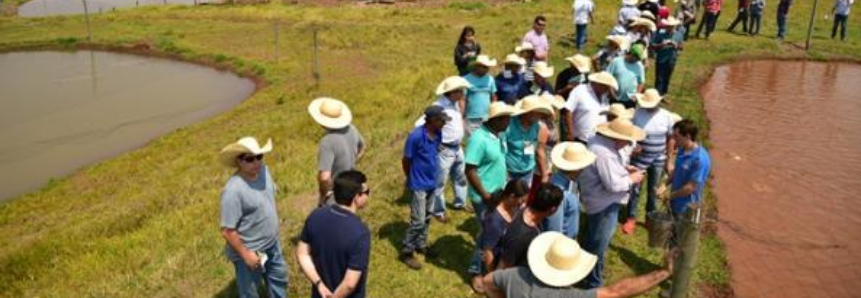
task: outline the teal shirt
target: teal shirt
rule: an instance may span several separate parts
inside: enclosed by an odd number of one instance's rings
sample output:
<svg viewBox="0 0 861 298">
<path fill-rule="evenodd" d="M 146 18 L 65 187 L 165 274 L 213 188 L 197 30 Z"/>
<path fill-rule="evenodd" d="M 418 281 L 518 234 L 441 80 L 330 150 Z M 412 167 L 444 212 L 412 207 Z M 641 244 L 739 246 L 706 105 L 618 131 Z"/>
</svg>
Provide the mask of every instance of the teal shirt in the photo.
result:
<svg viewBox="0 0 861 298">
<path fill-rule="evenodd" d="M 505 138 L 506 146 L 508 150 L 506 154 L 506 163 L 508 172 L 521 174 L 532 170 L 536 167 L 535 157 L 538 141 L 539 125 L 536 121 L 530 128 L 523 128 L 518 117 L 513 117 L 505 133 Z"/>
<path fill-rule="evenodd" d="M 503 140 L 493 134 L 486 126 L 482 125 L 479 129 L 475 131 L 469 139 L 465 149 L 465 164 L 477 167 L 477 172 L 485 192 L 492 193 L 503 189 L 507 179 L 506 161 L 505 156 L 506 149 Z M 469 188 L 469 198 L 473 203 L 477 203 L 481 202 L 481 197 L 471 185 Z"/>
<path fill-rule="evenodd" d="M 614 76 L 616 78 L 619 88 L 618 93 L 620 101 L 629 101 L 637 91 L 637 86 L 645 82 L 645 73 L 643 64 L 639 61 L 632 63 L 625 62 L 625 57 L 617 57 L 612 60 L 607 68 L 607 72 Z"/>
<path fill-rule="evenodd" d="M 491 101 L 491 95 L 496 93 L 497 89 L 494 78 L 491 76 L 486 74 L 482 77 L 478 77 L 471 73 L 463 77 L 471 84 L 471 88 L 468 89 L 466 93 L 466 106 L 465 113 L 467 119 L 485 119 L 487 118 Z"/>
<path fill-rule="evenodd" d="M 681 45 L 684 41 L 684 28 L 680 29 L 671 34 L 666 31 L 666 29 L 662 29 L 657 32 L 653 38 L 652 45 L 656 46 L 661 44 L 668 40 L 674 41 L 677 45 Z M 675 63 L 678 55 L 678 48 L 668 46 L 655 50 L 655 59 L 656 63 L 664 64 L 665 63 Z"/>
</svg>

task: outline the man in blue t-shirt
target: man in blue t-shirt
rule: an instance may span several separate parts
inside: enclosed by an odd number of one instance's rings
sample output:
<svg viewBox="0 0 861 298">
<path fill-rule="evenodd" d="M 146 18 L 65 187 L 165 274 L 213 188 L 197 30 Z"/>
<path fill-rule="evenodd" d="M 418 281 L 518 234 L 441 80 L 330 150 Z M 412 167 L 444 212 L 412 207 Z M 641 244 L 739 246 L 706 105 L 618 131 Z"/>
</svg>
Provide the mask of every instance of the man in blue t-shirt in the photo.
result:
<svg viewBox="0 0 861 298">
<path fill-rule="evenodd" d="M 433 105 L 425 109 L 425 124 L 415 128 L 407 138 L 402 161 L 402 168 L 407 180 L 407 186 L 412 194 L 410 224 L 403 240 L 403 246 L 399 259 L 412 269 L 419 270 L 422 266 L 415 257 L 414 252 L 427 254 L 427 242 L 430 220 L 432 216 L 435 190 L 437 186 L 437 179 L 440 174 L 438 154 L 441 149 L 442 129 L 447 121 L 451 120 L 442 107 Z"/>
<path fill-rule="evenodd" d="M 312 298 L 332 297 L 365 298 L 371 239 L 369 229 L 355 213 L 366 206 L 370 195 L 364 174 L 355 170 L 349 170 L 341 173 L 335 177 L 333 189 L 335 204 L 317 209 L 309 215 L 302 230 L 296 251 L 296 255 L 304 275 L 312 284 Z"/>
<path fill-rule="evenodd" d="M 699 208 L 703 198 L 703 190 L 710 172 L 711 164 L 710 157 L 707 150 L 697 142 L 698 129 L 695 123 L 689 119 L 685 119 L 676 123 L 673 127 L 673 137 L 678 149 L 674 166 L 669 169 L 671 180 L 670 208 L 673 214 L 677 216 L 685 215 L 691 207 Z"/>
<path fill-rule="evenodd" d="M 496 66 L 497 61 L 485 55 L 479 55 L 473 63 L 474 64 L 472 72 L 463 77 L 471 84 L 466 93 L 465 114 L 465 131 L 467 139 L 476 130 L 481 127 L 482 123 L 488 116 L 489 108 L 491 103 L 497 101 L 497 87 L 494 78 L 488 74 L 490 68 Z"/>
</svg>

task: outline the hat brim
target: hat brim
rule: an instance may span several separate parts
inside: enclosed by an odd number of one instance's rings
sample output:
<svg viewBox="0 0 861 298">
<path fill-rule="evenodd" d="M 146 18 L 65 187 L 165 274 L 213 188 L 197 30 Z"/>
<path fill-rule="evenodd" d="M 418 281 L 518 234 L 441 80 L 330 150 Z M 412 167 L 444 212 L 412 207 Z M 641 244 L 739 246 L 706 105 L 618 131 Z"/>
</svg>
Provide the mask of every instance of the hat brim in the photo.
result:
<svg viewBox="0 0 861 298">
<path fill-rule="evenodd" d="M 323 115 L 320 111 L 320 107 L 326 99 L 324 98 L 319 98 L 311 102 L 308 107 L 308 111 L 315 122 L 324 127 L 330 129 L 343 129 L 350 125 L 352 118 L 351 112 L 348 106 L 341 101 L 337 101 L 341 106 L 342 113 L 339 118 L 334 118 Z"/>
<path fill-rule="evenodd" d="M 561 170 L 566 171 L 572 171 L 581 170 L 585 168 L 594 163 L 597 157 L 595 154 L 589 151 L 585 151 L 586 157 L 582 161 L 576 162 L 570 162 L 563 158 L 563 155 L 567 146 L 555 146 L 551 151 L 551 161 L 555 167 Z"/>
<path fill-rule="evenodd" d="M 555 72 L 553 67 L 549 67 L 542 72 L 535 70 L 534 73 L 542 77 L 543 78 L 549 78 L 553 76 L 554 72 Z"/>
<path fill-rule="evenodd" d="M 555 287 L 564 287 L 572 285 L 581 280 L 589 274 L 597 262 L 597 256 L 581 249 L 580 255 L 581 257 L 577 264 L 574 268 L 563 270 L 555 268 L 548 263 L 545 256 L 554 241 L 560 237 L 566 237 L 562 233 L 544 233 L 535 238 L 530 245 L 528 250 L 527 257 L 529 267 L 534 276 L 547 285 Z"/>
<path fill-rule="evenodd" d="M 255 155 L 266 154 L 272 151 L 273 146 L 271 138 L 267 140 L 267 144 L 260 148 L 250 148 L 245 146 L 238 143 L 233 143 L 227 146 L 222 149 L 219 155 L 219 159 L 221 164 L 228 167 L 237 167 L 236 159 L 239 155 L 244 154 L 251 154 Z"/>
<path fill-rule="evenodd" d="M 617 132 L 609 128 L 609 123 L 604 123 L 597 126 L 597 133 L 613 139 L 622 140 L 633 142 L 642 141 L 645 137 L 645 133 L 641 130 L 635 130 L 634 135 L 629 136 Z"/>
<path fill-rule="evenodd" d="M 649 109 L 657 107 L 660 104 L 661 100 L 653 101 L 638 100 L 637 102 L 637 106 L 643 108 Z"/>
<path fill-rule="evenodd" d="M 614 81 L 605 81 L 599 76 L 597 74 L 590 74 L 588 78 L 590 82 L 592 82 L 604 85 L 610 87 L 613 91 L 617 91 L 618 89 L 618 83 Z"/>
<path fill-rule="evenodd" d="M 585 65 L 579 65 L 580 63 L 575 59 L 570 57 L 565 59 L 567 61 L 579 72 L 582 74 L 583 73 L 587 73 L 591 72 L 591 66 L 588 62 L 584 61 Z"/>
<path fill-rule="evenodd" d="M 439 96 L 443 95 L 446 93 L 458 90 L 465 90 L 469 88 L 470 86 L 468 83 L 464 84 L 464 82 L 458 82 L 460 83 L 454 85 L 448 86 L 443 86 L 447 84 L 442 83 L 437 87 L 436 91 L 436 95 Z"/>
</svg>

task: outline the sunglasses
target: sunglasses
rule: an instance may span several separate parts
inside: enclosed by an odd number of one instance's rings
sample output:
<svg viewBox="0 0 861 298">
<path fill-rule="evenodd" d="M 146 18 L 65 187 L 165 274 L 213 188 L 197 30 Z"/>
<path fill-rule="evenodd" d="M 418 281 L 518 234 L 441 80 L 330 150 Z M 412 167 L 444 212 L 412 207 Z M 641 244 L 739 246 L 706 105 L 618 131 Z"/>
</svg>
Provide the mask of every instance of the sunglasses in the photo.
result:
<svg viewBox="0 0 861 298">
<path fill-rule="evenodd" d="M 261 154 L 259 155 L 247 155 L 240 157 L 240 161 L 241 160 L 247 163 L 252 163 L 255 161 L 259 161 L 263 159 L 263 155 Z"/>
</svg>

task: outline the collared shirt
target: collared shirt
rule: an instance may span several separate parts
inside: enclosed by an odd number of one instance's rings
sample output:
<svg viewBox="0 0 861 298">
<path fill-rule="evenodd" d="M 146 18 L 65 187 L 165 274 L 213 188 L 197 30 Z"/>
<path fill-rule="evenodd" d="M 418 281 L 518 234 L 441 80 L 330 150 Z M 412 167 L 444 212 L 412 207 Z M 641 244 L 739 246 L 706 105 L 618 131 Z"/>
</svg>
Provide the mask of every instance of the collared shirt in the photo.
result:
<svg viewBox="0 0 861 298">
<path fill-rule="evenodd" d="M 505 156 L 506 152 L 504 141 L 491 132 L 484 124 L 479 129 L 474 132 L 468 140 L 465 152 L 465 164 L 477 167 L 477 173 L 484 189 L 488 193 L 493 193 L 503 188 L 507 180 L 506 160 Z M 481 202 L 481 197 L 470 184 L 469 191 L 469 197 L 472 202 L 476 203 Z"/>
<path fill-rule="evenodd" d="M 677 152 L 674 170 L 672 180 L 672 192 L 681 188 L 686 184 L 690 182 L 696 183 L 697 189 L 691 195 L 684 197 L 672 199 L 670 204 L 674 214 L 684 214 L 688 208 L 688 204 L 701 202 L 703 197 L 703 190 L 711 168 L 711 161 L 707 150 L 699 144 L 696 148 L 689 152 L 685 152 L 684 148 L 679 148 Z"/>
<path fill-rule="evenodd" d="M 646 134 L 646 138 L 638 143 L 642 150 L 641 154 L 632 160 L 632 165 L 644 170 L 650 166 L 660 167 L 664 166 L 667 158 L 667 138 L 672 136 L 674 122 L 671 113 L 661 107 L 653 110 L 638 108 L 635 112 L 633 120 L 633 124 L 643 129 Z"/>
<path fill-rule="evenodd" d="M 487 119 L 492 94 L 496 93 L 497 89 L 494 78 L 491 75 L 487 74 L 481 77 L 476 76 L 471 73 L 464 76 L 464 79 L 468 81 L 471 86 L 466 93 L 466 119 Z"/>
<path fill-rule="evenodd" d="M 588 24 L 590 20 L 591 15 L 594 10 L 595 6 L 592 0 L 575 0 L 573 4 L 574 14 L 574 18 L 575 24 Z"/>
<path fill-rule="evenodd" d="M 445 126 L 442 129 L 442 143 L 449 145 L 460 144 L 464 134 L 464 129 L 463 116 L 461 112 L 460 107 L 457 103 L 453 102 L 445 96 L 440 96 L 442 97 L 432 104 L 442 107 L 447 116 L 448 116 L 452 119 L 446 122 Z M 421 116 L 415 123 L 416 128 L 425 124 L 425 117 Z"/>
<path fill-rule="evenodd" d="M 601 135 L 597 135 L 591 139 L 588 147 L 590 151 L 596 154 L 597 158 L 595 162 L 584 170 L 579 177 L 580 181 L 582 201 L 584 209 L 587 214 L 594 214 L 602 211 L 609 206 L 616 203 L 623 203 L 628 197 L 632 182 L 626 168 L 622 154 L 616 149 L 614 140 Z"/>
<path fill-rule="evenodd" d="M 507 153 L 506 154 L 506 164 L 508 172 L 522 174 L 533 170 L 536 165 L 535 159 L 538 140 L 539 125 L 537 122 L 526 128 L 522 127 L 520 117 L 512 117 L 510 124 L 505 132 Z"/>
<path fill-rule="evenodd" d="M 546 55 L 549 50 L 549 42 L 546 34 L 542 32 L 543 33 L 538 34 L 535 30 L 531 30 L 525 34 L 521 42 L 527 42 L 531 43 L 534 47 L 535 51 L 537 55 Z"/>
<path fill-rule="evenodd" d="M 637 92 L 637 87 L 645 82 L 645 72 L 643 64 L 639 61 L 631 63 L 626 60 L 625 57 L 617 57 L 611 62 L 606 71 L 615 77 L 618 83 L 618 96 L 621 101 L 630 101 Z"/>
<path fill-rule="evenodd" d="M 584 141 L 589 140 L 595 133 L 597 126 L 601 123 L 606 122 L 606 117 L 601 116 L 599 112 L 606 111 L 609 107 L 609 102 L 604 95 L 599 99 L 592 88 L 590 84 L 581 84 L 574 88 L 570 94 L 564 108 L 573 113 L 574 128 L 574 137 Z"/>
<path fill-rule="evenodd" d="M 441 144 L 441 135 L 430 136 L 424 125 L 413 129 L 406 141 L 404 149 L 404 156 L 410 163 L 408 178 L 408 187 L 412 190 L 431 190 L 436 188 L 436 182 L 439 174 L 438 159 L 438 154 Z"/>
<path fill-rule="evenodd" d="M 627 31 L 627 26 L 630 21 L 639 17 L 641 13 L 640 10 L 633 6 L 628 6 L 626 5 L 621 8 L 618 13 L 617 22 L 614 28 L 612 33 L 615 35 L 624 35 Z"/>
<path fill-rule="evenodd" d="M 835 13 L 836 15 L 847 16 L 850 14 L 850 9 L 852 4 L 852 0 L 837 0 L 834 7 Z"/>
</svg>

